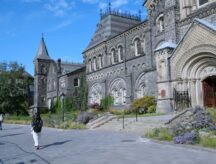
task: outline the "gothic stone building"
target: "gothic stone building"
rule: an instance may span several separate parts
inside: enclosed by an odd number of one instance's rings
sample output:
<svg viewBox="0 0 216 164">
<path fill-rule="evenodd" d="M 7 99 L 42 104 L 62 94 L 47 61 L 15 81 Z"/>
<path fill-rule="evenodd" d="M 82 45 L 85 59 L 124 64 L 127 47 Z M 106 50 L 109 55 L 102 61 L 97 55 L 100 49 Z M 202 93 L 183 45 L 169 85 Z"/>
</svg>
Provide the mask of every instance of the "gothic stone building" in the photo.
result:
<svg viewBox="0 0 216 164">
<path fill-rule="evenodd" d="M 85 75 L 85 68 L 83 64 L 82 64 L 63 62 L 62 63 L 60 59 L 59 58 L 57 62 L 51 59 L 48 53 L 44 40 L 43 36 L 42 38 L 34 61 L 35 68 L 34 83 L 35 88 L 34 89 L 34 108 L 38 109 L 39 108 L 46 107 L 50 108 L 51 107 L 51 103 L 55 101 L 59 98 L 64 95 L 68 97 L 72 97 L 74 95 L 75 89 L 75 88 L 79 86 L 80 80 L 83 75 Z"/>
<path fill-rule="evenodd" d="M 114 105 L 118 108 L 126 108 L 134 99 L 148 95 L 156 96 L 157 100 L 157 112 L 168 112 L 188 106 L 194 106 L 198 105 L 210 107 L 216 106 L 216 27 L 216 4 L 215 0 L 147 0 L 143 1 L 148 13 L 147 20 L 141 21 L 139 17 L 120 13 L 109 8 L 106 12 L 101 13 L 101 19 L 97 26 L 96 31 L 89 44 L 83 53 L 86 69 L 86 75 L 89 91 L 89 95 L 88 100 L 90 104 L 95 102 L 99 103 L 102 98 L 109 94 L 114 95 Z"/>
<path fill-rule="evenodd" d="M 134 99 L 142 97 L 146 95 L 154 95 L 157 99 L 157 112 L 168 112 L 191 106 L 199 105 L 209 107 L 216 107 L 216 4 L 215 0 L 145 0 L 144 5 L 147 9 L 147 20 L 141 21 L 140 17 L 122 13 L 112 10 L 110 6 L 105 12 L 101 12 L 101 17 L 100 21 L 97 25 L 96 31 L 89 44 L 83 53 L 85 63 L 85 67 L 79 64 L 65 64 L 60 62 L 60 60 L 56 62 L 49 57 L 43 37 L 34 62 L 35 66 L 35 88 L 34 103 L 36 107 L 50 106 L 51 102 L 63 93 L 68 97 L 73 96 L 74 89 L 78 83 L 80 76 L 85 74 L 87 79 L 89 95 L 88 96 L 88 104 L 99 103 L 102 98 L 110 94 L 114 96 L 114 108 L 126 109 Z"/>
</svg>

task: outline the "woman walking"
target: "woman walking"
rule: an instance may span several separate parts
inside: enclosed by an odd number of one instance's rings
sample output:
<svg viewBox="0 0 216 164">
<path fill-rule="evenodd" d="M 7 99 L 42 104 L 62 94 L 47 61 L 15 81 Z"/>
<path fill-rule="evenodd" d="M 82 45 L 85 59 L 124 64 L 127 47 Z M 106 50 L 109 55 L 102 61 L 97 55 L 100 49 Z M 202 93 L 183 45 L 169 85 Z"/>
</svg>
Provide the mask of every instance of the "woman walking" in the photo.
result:
<svg viewBox="0 0 216 164">
<path fill-rule="evenodd" d="M 39 141 L 42 129 L 43 123 L 43 122 L 39 114 L 37 114 L 33 116 L 32 121 L 32 132 L 31 132 L 33 136 L 34 144 L 35 147 L 38 151 L 39 147 Z"/>
<path fill-rule="evenodd" d="M 3 118 L 3 114 L 0 114 L 0 130 L 2 130 L 2 126 Z"/>
</svg>

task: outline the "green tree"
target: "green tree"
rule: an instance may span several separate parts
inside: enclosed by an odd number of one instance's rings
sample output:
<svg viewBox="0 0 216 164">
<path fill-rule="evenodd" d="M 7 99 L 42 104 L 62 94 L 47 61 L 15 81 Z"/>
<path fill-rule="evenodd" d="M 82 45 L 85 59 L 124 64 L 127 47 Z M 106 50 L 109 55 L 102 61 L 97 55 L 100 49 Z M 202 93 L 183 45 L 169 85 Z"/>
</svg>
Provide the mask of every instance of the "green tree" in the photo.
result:
<svg viewBox="0 0 216 164">
<path fill-rule="evenodd" d="M 4 62 L 0 62 L 0 112 L 3 113 L 16 113 L 17 115 L 22 114 L 27 114 L 28 104 L 28 90 L 29 80 L 30 80 L 25 71 L 24 67 L 16 62 L 11 62 L 8 64 Z"/>
</svg>

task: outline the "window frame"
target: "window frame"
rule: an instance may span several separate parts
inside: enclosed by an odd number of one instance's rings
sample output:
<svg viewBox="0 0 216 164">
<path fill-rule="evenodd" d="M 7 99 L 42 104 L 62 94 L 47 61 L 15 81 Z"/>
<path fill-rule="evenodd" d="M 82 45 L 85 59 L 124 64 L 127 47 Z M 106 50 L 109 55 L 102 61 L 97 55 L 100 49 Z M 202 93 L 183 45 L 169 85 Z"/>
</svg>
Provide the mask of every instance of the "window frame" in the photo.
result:
<svg viewBox="0 0 216 164">
<path fill-rule="evenodd" d="M 142 52 L 142 48 L 141 39 L 138 37 L 137 36 L 134 40 L 134 46 L 135 56 L 140 56 Z M 138 43 L 139 43 L 139 44 L 138 45 Z"/>
<path fill-rule="evenodd" d="M 74 88 L 75 87 L 79 87 L 80 85 L 80 81 L 78 77 L 76 78 L 74 78 L 73 83 Z M 78 85 L 75 85 L 75 80 L 77 80 L 76 84 Z"/>
<path fill-rule="evenodd" d="M 161 32 L 165 32 L 164 31 L 164 14 L 161 14 L 157 17 L 156 22 L 157 31 L 161 33 Z M 162 18 L 163 20 L 161 20 Z"/>
<path fill-rule="evenodd" d="M 124 60 L 124 56 L 123 47 L 124 46 L 120 45 L 118 47 L 118 61 L 121 62 Z"/>
</svg>

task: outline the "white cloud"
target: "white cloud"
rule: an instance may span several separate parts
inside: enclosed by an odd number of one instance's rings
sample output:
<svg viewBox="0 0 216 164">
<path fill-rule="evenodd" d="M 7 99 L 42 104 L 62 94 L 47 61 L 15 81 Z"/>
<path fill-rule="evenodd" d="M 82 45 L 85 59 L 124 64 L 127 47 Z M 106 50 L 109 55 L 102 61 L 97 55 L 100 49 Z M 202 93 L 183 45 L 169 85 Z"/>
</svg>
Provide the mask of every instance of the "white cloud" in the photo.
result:
<svg viewBox="0 0 216 164">
<path fill-rule="evenodd" d="M 69 20 L 67 20 L 61 23 L 56 26 L 56 30 L 59 29 L 69 26 L 72 22 Z"/>
<path fill-rule="evenodd" d="M 58 24 L 53 28 L 49 30 L 50 32 L 59 30 L 68 26 L 71 25 L 72 21 L 70 20 L 66 20 Z"/>
<path fill-rule="evenodd" d="M 107 8 L 108 6 L 108 4 L 103 2 L 99 3 L 99 8 L 103 10 Z"/>
<path fill-rule="evenodd" d="M 46 9 L 53 13 L 56 16 L 62 16 L 66 15 L 67 12 L 71 10 L 72 7 L 74 7 L 75 3 L 74 1 L 66 0 L 49 0 L 49 2 L 44 5 Z"/>
</svg>

